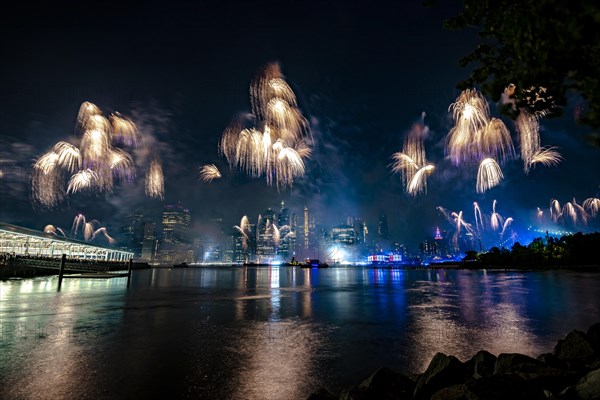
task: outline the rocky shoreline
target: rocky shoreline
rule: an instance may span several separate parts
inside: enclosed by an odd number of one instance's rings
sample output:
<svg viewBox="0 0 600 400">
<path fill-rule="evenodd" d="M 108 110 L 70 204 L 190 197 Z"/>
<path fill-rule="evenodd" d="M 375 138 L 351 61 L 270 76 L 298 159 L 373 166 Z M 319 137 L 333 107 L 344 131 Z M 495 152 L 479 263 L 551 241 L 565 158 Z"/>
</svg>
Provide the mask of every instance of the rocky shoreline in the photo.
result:
<svg viewBox="0 0 600 400">
<path fill-rule="evenodd" d="M 496 356 L 484 350 L 480 351 L 467 361 L 462 362 L 454 356 L 437 353 L 432 359 L 427 369 L 423 373 L 407 376 L 385 367 L 381 368 L 357 385 L 343 390 L 337 395 L 323 388 L 310 395 L 308 400 L 375 400 L 426 400 L 499 400 L 503 399 L 518 400 L 554 399 L 577 400 L 600 400 L 600 322 L 593 325 L 585 332 L 574 330 L 558 342 L 551 353 L 546 353 L 534 358 L 519 353 L 503 353 Z"/>
</svg>

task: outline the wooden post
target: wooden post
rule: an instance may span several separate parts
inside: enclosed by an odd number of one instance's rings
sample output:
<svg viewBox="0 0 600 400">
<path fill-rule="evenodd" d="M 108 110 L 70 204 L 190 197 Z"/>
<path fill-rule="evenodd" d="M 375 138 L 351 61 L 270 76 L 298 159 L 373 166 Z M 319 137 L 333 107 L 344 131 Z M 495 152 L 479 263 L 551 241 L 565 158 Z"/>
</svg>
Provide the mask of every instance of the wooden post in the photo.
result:
<svg viewBox="0 0 600 400">
<path fill-rule="evenodd" d="M 59 276 L 58 287 L 58 291 L 60 291 L 62 283 L 65 265 L 66 263 L 66 254 L 62 254 L 61 265 L 60 264 Z"/>
<path fill-rule="evenodd" d="M 127 286 L 128 288 L 130 284 L 130 282 L 132 272 L 132 268 L 133 260 L 132 257 L 129 261 L 128 271 Z"/>
</svg>

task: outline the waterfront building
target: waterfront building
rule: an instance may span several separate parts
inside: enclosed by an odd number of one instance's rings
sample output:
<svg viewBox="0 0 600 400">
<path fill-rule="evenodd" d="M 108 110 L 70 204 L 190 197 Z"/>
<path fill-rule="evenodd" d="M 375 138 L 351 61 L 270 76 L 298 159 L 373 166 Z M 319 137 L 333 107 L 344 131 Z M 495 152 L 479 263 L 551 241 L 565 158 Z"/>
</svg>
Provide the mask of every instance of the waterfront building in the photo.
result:
<svg viewBox="0 0 600 400">
<path fill-rule="evenodd" d="M 72 239 L 57 235 L 55 231 L 49 230 L 45 230 L 44 232 L 9 224 L 0 223 L 0 253 L 9 257 L 29 257 L 52 258 L 61 258 L 64 253 L 69 259 L 84 260 L 127 261 L 133 258 L 133 253 L 78 240 Z"/>
</svg>

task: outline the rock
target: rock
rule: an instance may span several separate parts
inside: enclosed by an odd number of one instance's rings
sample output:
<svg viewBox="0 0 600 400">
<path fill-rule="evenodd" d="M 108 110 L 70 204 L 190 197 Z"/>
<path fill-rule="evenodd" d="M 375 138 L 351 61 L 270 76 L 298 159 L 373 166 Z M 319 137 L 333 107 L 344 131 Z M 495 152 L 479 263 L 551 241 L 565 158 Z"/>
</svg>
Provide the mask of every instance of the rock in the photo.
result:
<svg viewBox="0 0 600 400">
<path fill-rule="evenodd" d="M 326 389 L 325 388 L 321 388 L 315 392 L 310 395 L 307 399 L 308 400 L 335 400 L 339 397 L 335 395 Z"/>
<path fill-rule="evenodd" d="M 554 353 L 559 360 L 566 362 L 569 368 L 578 368 L 593 359 L 594 355 L 594 349 L 586 334 L 583 332 L 577 330 L 573 330 L 563 339 L 559 340 L 554 349 Z"/>
<path fill-rule="evenodd" d="M 446 355 L 442 353 L 437 353 L 432 359 L 427 369 L 416 383 L 414 394 L 414 399 L 429 399 L 437 390 L 457 384 L 464 383 L 464 365 L 456 357 Z"/>
<path fill-rule="evenodd" d="M 440 390 L 434 393 L 430 400 L 469 400 L 473 398 L 472 395 L 466 384 L 458 384 Z"/>
<path fill-rule="evenodd" d="M 565 363 L 559 360 L 554 354 L 550 353 L 545 353 L 537 357 L 537 360 L 541 362 L 550 367 L 563 369 L 567 367 L 566 366 Z"/>
<path fill-rule="evenodd" d="M 597 369 L 590 372 L 582 378 L 575 386 L 575 390 L 579 398 L 583 400 L 587 400 L 600 399 L 600 369 Z"/>
<path fill-rule="evenodd" d="M 380 388 L 371 388 L 355 386 L 348 389 L 343 390 L 340 395 L 339 399 L 342 400 L 412 400 L 412 393 L 390 393 Z"/>
<path fill-rule="evenodd" d="M 527 382 L 542 389 L 547 389 L 554 393 L 560 392 L 570 385 L 572 385 L 576 383 L 580 376 L 573 372 L 566 371 L 556 368 L 551 367 L 541 363 L 522 363 L 513 366 L 506 372 L 518 376 Z"/>
<path fill-rule="evenodd" d="M 473 356 L 470 360 L 465 363 L 465 368 L 466 376 L 471 378 L 477 379 L 488 376 L 493 375 L 496 361 L 497 357 L 490 353 L 484 350 L 481 350 Z"/>
<path fill-rule="evenodd" d="M 510 373 L 513 368 L 517 365 L 522 364 L 542 364 L 541 362 L 531 357 L 517 353 L 503 353 L 498 356 L 495 364 L 494 371 L 494 375 L 501 375 L 505 374 Z"/>
<path fill-rule="evenodd" d="M 600 353 L 600 322 L 589 327 L 587 332 L 586 334 L 588 339 L 597 353 Z"/>
<path fill-rule="evenodd" d="M 469 390 L 469 399 L 494 400 L 503 400 L 507 399 L 514 400 L 547 400 L 543 390 L 515 375 L 494 375 L 478 379 L 467 385 Z"/>
<path fill-rule="evenodd" d="M 350 400 L 368 400 L 366 399 L 399 400 L 412 399 L 412 396 L 415 384 L 411 379 L 399 373 L 388 368 L 383 367 L 379 369 L 363 381 L 358 385 L 342 391 L 339 399 Z"/>
<path fill-rule="evenodd" d="M 364 380 L 359 386 L 359 388 L 378 389 L 381 391 L 397 395 L 412 394 L 414 390 L 415 384 L 411 379 L 397 372 L 385 367 L 383 367 Z"/>
</svg>

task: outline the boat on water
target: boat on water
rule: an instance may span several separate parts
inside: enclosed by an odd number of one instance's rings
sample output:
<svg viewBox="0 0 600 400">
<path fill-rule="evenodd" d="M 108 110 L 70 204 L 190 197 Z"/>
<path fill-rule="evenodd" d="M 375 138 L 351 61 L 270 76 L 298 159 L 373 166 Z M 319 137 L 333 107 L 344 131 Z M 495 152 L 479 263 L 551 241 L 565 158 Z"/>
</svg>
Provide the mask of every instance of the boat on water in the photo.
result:
<svg viewBox="0 0 600 400">
<path fill-rule="evenodd" d="M 320 260 L 318 259 L 307 259 L 304 264 L 301 265 L 301 267 L 306 268 L 328 268 L 330 264 L 320 262 Z"/>
</svg>

